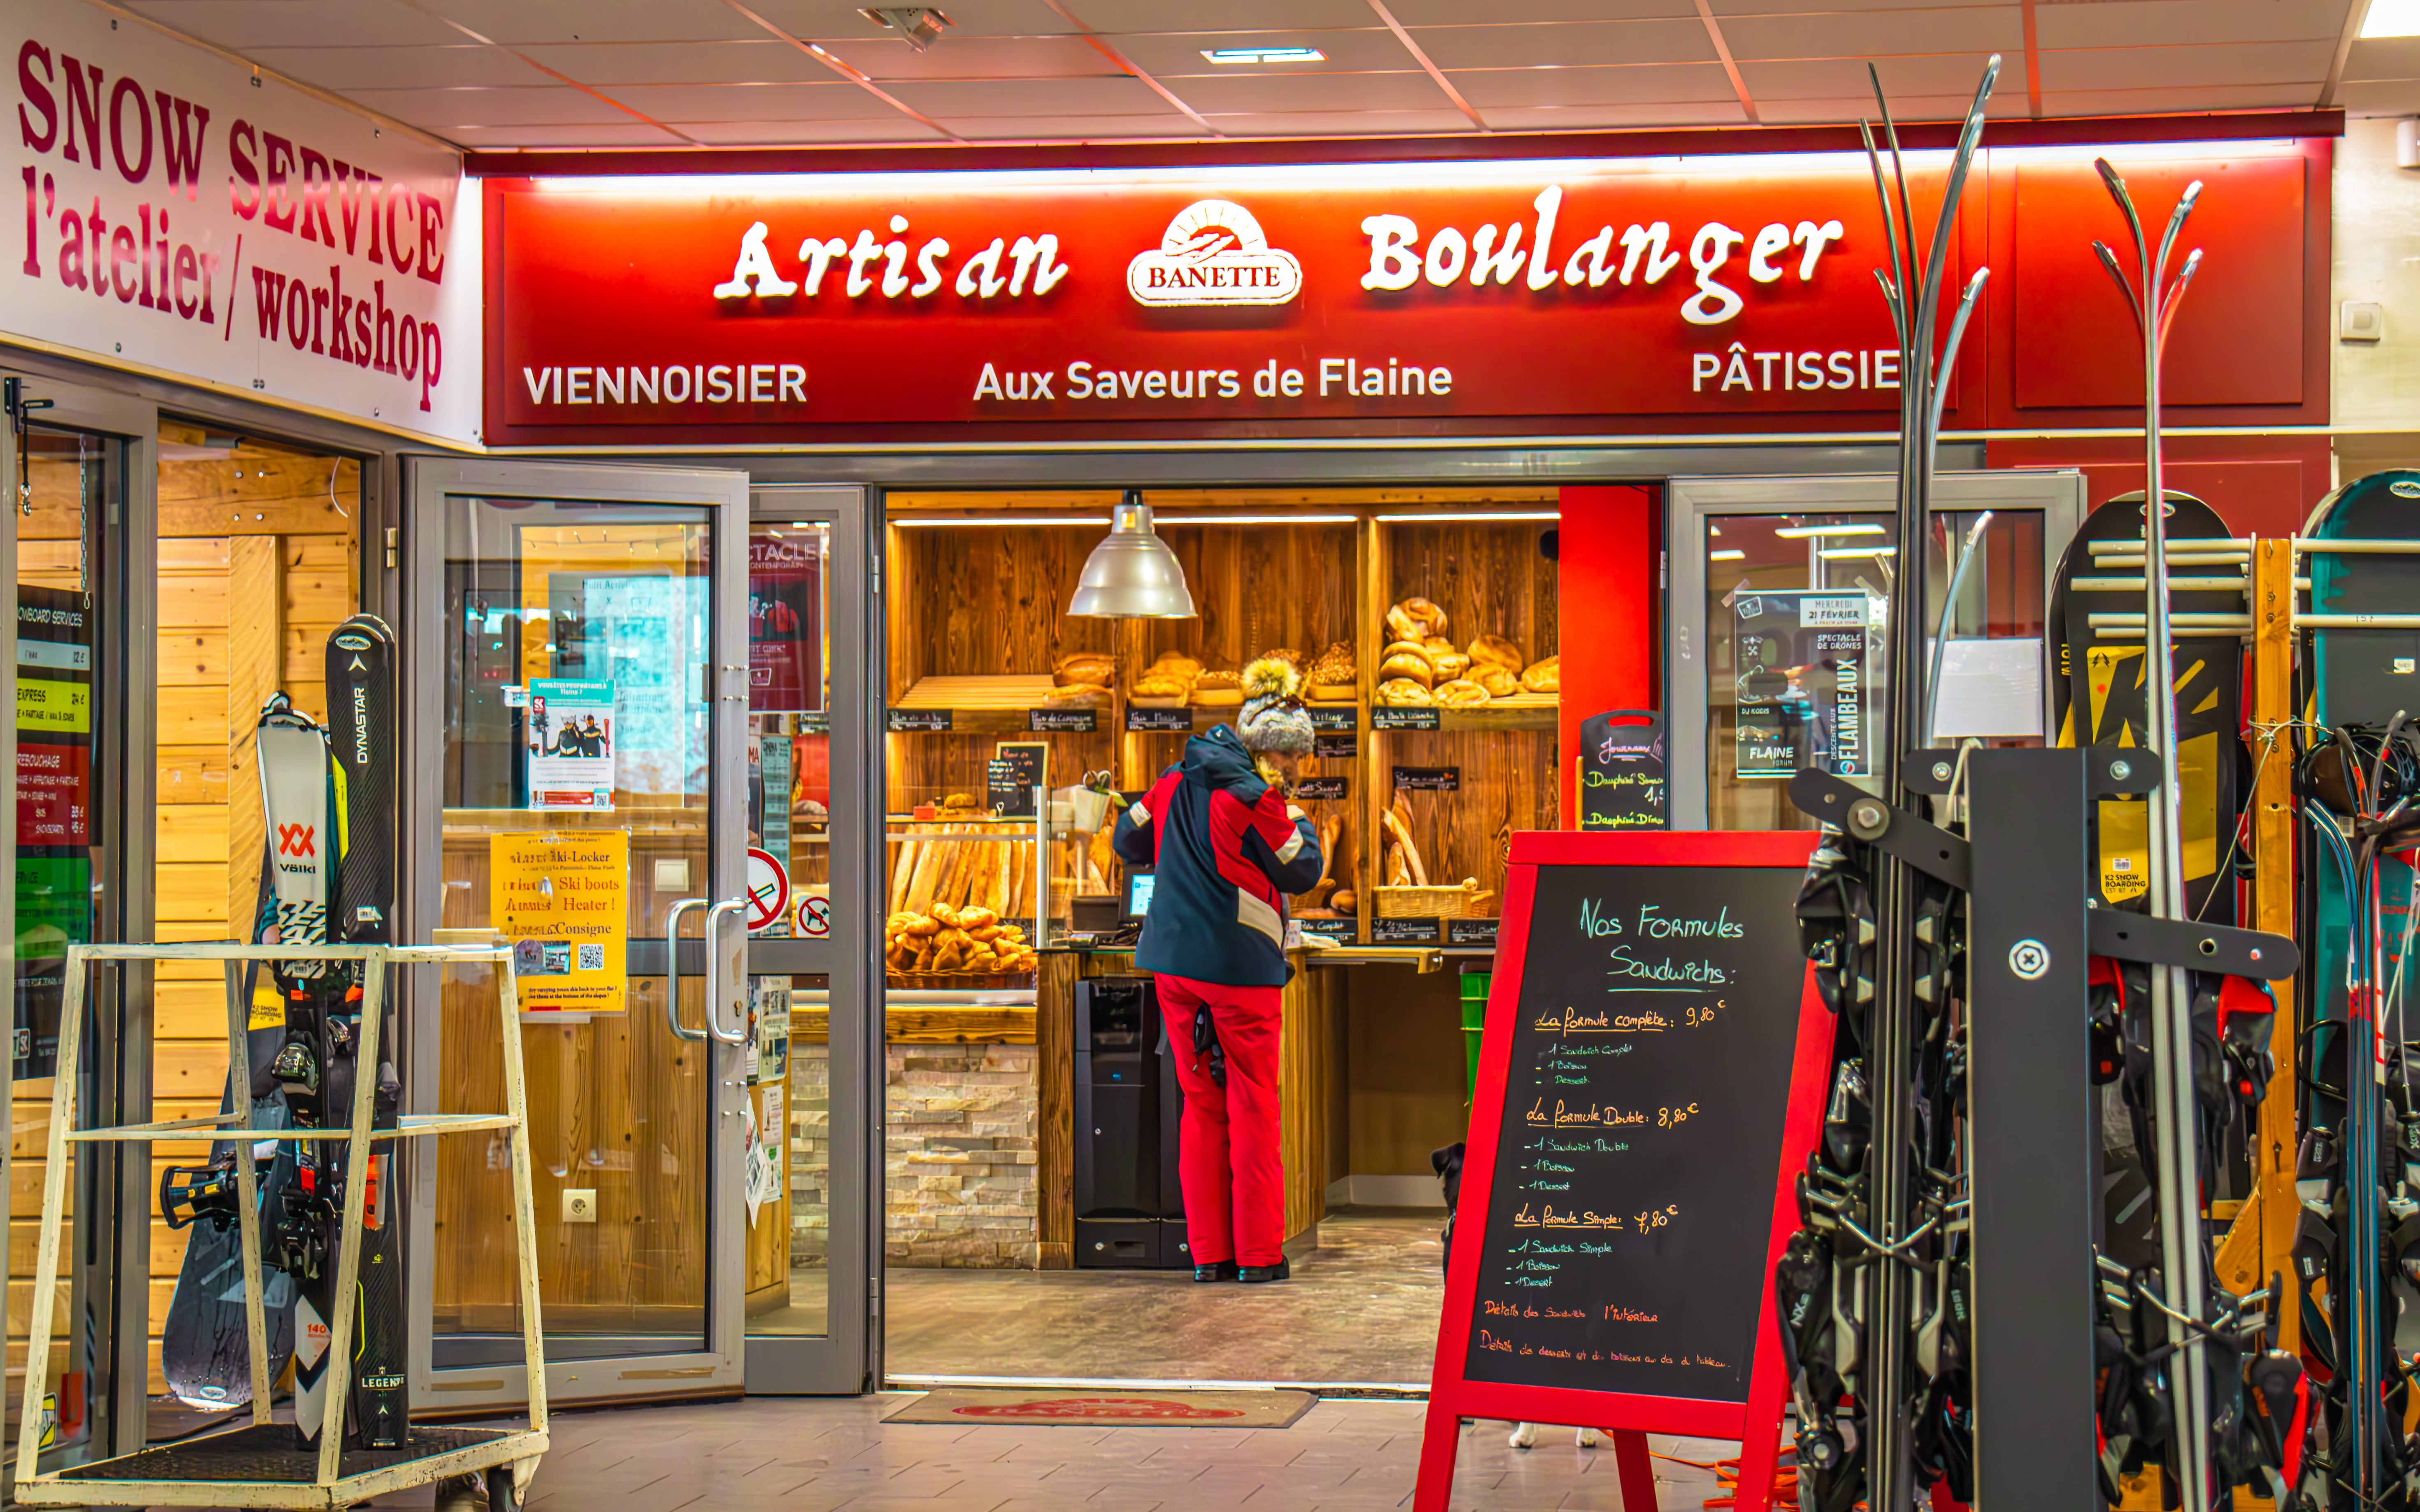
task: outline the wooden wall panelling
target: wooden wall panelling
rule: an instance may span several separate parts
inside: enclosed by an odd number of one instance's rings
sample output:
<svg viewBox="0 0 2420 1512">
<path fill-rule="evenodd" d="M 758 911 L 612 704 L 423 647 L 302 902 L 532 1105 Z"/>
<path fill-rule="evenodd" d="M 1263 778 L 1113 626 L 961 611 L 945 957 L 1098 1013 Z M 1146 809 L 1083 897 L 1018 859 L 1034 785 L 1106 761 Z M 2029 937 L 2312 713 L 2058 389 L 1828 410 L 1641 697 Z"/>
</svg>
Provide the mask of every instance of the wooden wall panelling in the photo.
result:
<svg viewBox="0 0 2420 1512">
<path fill-rule="evenodd" d="M 1416 487 L 1349 487 L 1150 489 L 1144 498 L 1156 510 L 1189 510 L 1247 513 L 1300 509 L 1325 513 L 1380 508 L 1532 508 L 1551 506 L 1557 490 L 1532 486 Z M 895 491 L 885 498 L 885 511 L 895 516 L 924 513 L 970 516 L 1022 513 L 1061 515 L 1099 513 L 1105 519 L 1123 496 L 1118 490 L 1016 490 Z"/>
<path fill-rule="evenodd" d="M 283 542 L 272 536 L 243 536 L 228 543 L 227 581 L 232 600 L 245 604 L 245 612 L 226 625 L 228 682 L 224 691 L 224 745 L 227 757 L 227 919 L 250 918 L 256 904 L 267 832 L 256 764 L 256 733 L 261 708 L 283 683 L 287 595 Z"/>
<path fill-rule="evenodd" d="M 1363 705 L 1374 708 L 1375 674 L 1387 636 L 1383 624 L 1383 612 L 1393 600 L 1388 595 L 1390 579 L 1389 536 L 1374 520 L 1364 518 L 1357 530 L 1357 558 L 1358 589 L 1356 612 L 1357 664 Z M 1384 775 L 1393 734 L 1365 728 L 1358 745 L 1362 769 L 1357 782 L 1360 834 L 1369 838 L 1359 848 L 1355 877 L 1359 942 L 1370 943 L 1375 901 L 1373 888 L 1382 878 L 1385 847 L 1379 816 L 1388 800 Z"/>
<path fill-rule="evenodd" d="M 355 459 L 257 449 L 247 443 L 227 459 L 163 460 L 159 466 L 159 520 L 161 536 L 223 536 L 238 534 L 351 536 L 357 532 L 360 465 Z"/>
<path fill-rule="evenodd" d="M 1038 1270 L 1064 1270 L 1073 1268 L 1074 1007 L 1075 984 L 1086 963 L 1097 961 L 1098 957 L 1054 950 L 1040 957 L 1036 999 Z"/>
<path fill-rule="evenodd" d="M 1313 658 L 1333 640 L 1351 639 L 1356 592 L 1345 569 L 1355 529 L 1354 525 L 1198 526 L 1163 521 L 1157 530 L 1182 565 L 1199 614 L 1198 619 L 1140 622 L 1147 632 L 1140 661 L 1146 663 L 1171 649 L 1197 657 L 1208 668 L 1240 670 L 1251 656 L 1283 646 Z M 1140 671 L 1140 665 L 1128 665 L 1128 676 Z"/>
</svg>

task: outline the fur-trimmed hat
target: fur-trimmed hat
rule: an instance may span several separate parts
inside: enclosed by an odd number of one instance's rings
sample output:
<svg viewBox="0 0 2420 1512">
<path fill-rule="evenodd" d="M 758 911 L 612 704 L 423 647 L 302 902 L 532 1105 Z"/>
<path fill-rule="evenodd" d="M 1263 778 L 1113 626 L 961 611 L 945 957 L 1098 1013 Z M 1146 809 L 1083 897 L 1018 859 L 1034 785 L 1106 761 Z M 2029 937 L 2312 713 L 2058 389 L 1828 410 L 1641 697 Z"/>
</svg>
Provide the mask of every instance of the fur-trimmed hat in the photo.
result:
<svg viewBox="0 0 2420 1512">
<path fill-rule="evenodd" d="M 1256 753 L 1309 754 L 1313 747 L 1313 729 L 1300 699 L 1301 672 L 1292 662 L 1278 656 L 1262 656 L 1246 667 L 1239 680 L 1245 696 L 1235 725 L 1243 746 Z"/>
</svg>

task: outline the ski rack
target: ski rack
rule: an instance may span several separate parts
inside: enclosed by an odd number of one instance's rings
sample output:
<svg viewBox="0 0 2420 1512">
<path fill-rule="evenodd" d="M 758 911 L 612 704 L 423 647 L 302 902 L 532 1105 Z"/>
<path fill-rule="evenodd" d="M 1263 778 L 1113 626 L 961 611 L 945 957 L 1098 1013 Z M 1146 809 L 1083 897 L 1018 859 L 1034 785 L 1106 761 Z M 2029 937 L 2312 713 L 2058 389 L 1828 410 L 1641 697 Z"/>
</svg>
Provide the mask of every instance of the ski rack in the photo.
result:
<svg viewBox="0 0 2420 1512">
<path fill-rule="evenodd" d="M 2226 634 L 2250 640 L 2255 631 L 2250 564 L 2257 541 L 2253 538 L 2170 538 L 2164 560 L 2167 567 L 2233 568 L 2231 575 L 2180 576 L 2166 572 L 2166 587 L 2172 592 L 2236 592 L 2245 596 L 2245 608 L 2241 613 L 2171 612 L 2167 618 L 2174 635 L 2200 638 Z M 2134 576 L 2078 577 L 2070 583 L 2073 591 L 2146 593 L 2149 583 L 2143 572 L 2148 551 L 2139 541 L 2109 540 L 2086 542 L 2094 568 L 2137 568 Z M 2108 640 L 2129 640 L 2144 637 L 2147 612 L 2104 611 L 2088 614 L 2088 627 Z"/>
<path fill-rule="evenodd" d="M 549 1445 L 545 1371 L 517 986 L 509 946 L 295 946 L 194 944 L 70 944 L 27 1350 L 14 1498 L 27 1506 L 157 1505 L 338 1509 L 396 1490 L 487 1472 L 492 1491 L 508 1475 L 516 1507 Z M 271 1423 L 256 1178 L 250 1148 L 255 1141 L 345 1140 L 349 1148 L 334 1294 L 356 1296 L 370 1147 L 375 1140 L 501 1130 L 507 1131 L 530 1427 L 521 1430 L 410 1428 L 402 1450 L 343 1449 L 358 1307 L 338 1306 L 330 1321 L 328 1410 L 316 1450 L 295 1447 L 288 1426 Z M 236 1163 L 252 1390 L 250 1427 L 54 1471 L 33 1473 L 38 1458 L 59 1270 L 59 1232 L 70 1173 L 69 1145 L 191 1139 L 205 1133 L 215 1141 L 240 1141 Z M 406 1115 L 391 1129 L 372 1129 L 376 1077 L 359 1075 L 347 1127 L 268 1129 L 236 1128 L 250 1117 L 248 1012 L 240 982 L 243 963 L 355 962 L 363 967 L 362 1065 L 376 1065 L 389 964 L 491 964 L 496 967 L 506 1111 L 501 1114 Z M 74 1123 L 88 970 L 95 963 L 221 962 L 225 979 L 232 1112 L 142 1124 L 80 1130 Z"/>
</svg>

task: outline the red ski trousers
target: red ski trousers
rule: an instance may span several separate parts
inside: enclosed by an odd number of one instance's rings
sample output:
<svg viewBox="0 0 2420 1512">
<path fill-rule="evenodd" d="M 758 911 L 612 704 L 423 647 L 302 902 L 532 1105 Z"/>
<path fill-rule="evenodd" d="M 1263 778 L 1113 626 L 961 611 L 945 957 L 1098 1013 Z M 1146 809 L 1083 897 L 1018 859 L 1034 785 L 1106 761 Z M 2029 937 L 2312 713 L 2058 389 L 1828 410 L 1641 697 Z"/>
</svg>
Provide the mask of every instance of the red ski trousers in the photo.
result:
<svg viewBox="0 0 2420 1512">
<path fill-rule="evenodd" d="M 1280 988 L 1273 986 L 1228 986 L 1162 974 L 1156 980 L 1184 1097 L 1180 1162 L 1190 1255 L 1196 1266 L 1232 1260 L 1243 1265 L 1275 1265 L 1282 1258 L 1284 1179 L 1280 1157 Z M 1207 1059 L 1193 1051 L 1196 1012 L 1209 1011 L 1226 1063 L 1226 1085 L 1221 1088 L 1212 1078 Z"/>
</svg>

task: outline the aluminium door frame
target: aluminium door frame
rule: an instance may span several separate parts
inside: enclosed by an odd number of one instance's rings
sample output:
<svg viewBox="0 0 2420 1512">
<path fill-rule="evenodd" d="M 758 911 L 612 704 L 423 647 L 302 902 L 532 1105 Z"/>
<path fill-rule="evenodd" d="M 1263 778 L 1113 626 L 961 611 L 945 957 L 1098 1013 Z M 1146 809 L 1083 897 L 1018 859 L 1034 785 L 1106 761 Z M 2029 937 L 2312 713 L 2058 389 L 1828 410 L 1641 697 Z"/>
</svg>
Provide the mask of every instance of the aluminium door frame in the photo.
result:
<svg viewBox="0 0 2420 1512">
<path fill-rule="evenodd" d="M 745 737 L 747 476 L 737 471 L 416 455 L 406 459 L 403 564 L 398 635 L 403 650 L 406 750 L 401 827 L 405 833 L 402 926 L 407 939 L 424 939 L 442 918 L 445 636 L 443 603 L 447 496 L 458 495 L 549 502 L 702 506 L 710 512 L 708 699 L 710 835 L 707 898 L 725 901 L 745 895 L 745 762 L 733 760 Z M 548 1362 L 546 1380 L 551 1405 L 737 1393 L 742 1386 L 744 1213 L 740 1194 L 745 1084 L 740 1048 L 709 1041 L 709 1088 L 706 1309 L 703 1349 Z M 427 1412 L 450 1415 L 523 1406 L 524 1378 L 514 1368 L 479 1365 L 437 1369 L 433 1362 L 433 1277 L 437 1163 L 424 1158 L 407 1173 L 410 1271 L 410 1369 L 413 1399 Z M 406 1112 L 435 1112 L 441 1073 L 441 996 L 436 974 L 420 971 L 406 984 Z M 744 965 L 743 951 L 725 930 L 721 953 L 726 978 Z"/>
<path fill-rule="evenodd" d="M 1898 478 L 1875 473 L 1808 476 L 1674 476 L 1666 483 L 1667 638 L 1663 652 L 1668 757 L 1671 828 L 1703 830 L 1708 825 L 1707 736 L 1709 713 L 1704 561 L 1699 551 L 1704 520 L 1728 515 L 1817 514 L 1893 514 L 1897 506 Z M 2043 514 L 2043 616 L 2062 555 L 2086 512 L 2084 475 L 2073 468 L 1942 472 L 1935 479 L 1932 514 L 2033 509 Z M 2050 717 L 2054 668 L 2045 667 L 2042 692 L 2045 733 L 2054 731 Z M 1904 742 L 1906 733 L 1892 729 L 1888 738 Z"/>
<path fill-rule="evenodd" d="M 751 941 L 749 970 L 754 974 L 822 973 L 829 980 L 828 1330 L 821 1335 L 754 1335 L 747 1338 L 747 1391 L 752 1395 L 854 1395 L 870 1390 L 881 1341 L 873 1321 L 881 1283 L 883 1055 L 879 900 L 883 897 L 880 766 L 876 742 L 882 699 L 879 583 L 871 554 L 878 548 L 866 488 L 794 484 L 756 486 L 751 493 L 751 523 L 805 518 L 830 522 L 823 606 L 830 652 L 829 844 L 833 925 L 830 940 L 765 939 Z"/>
</svg>

